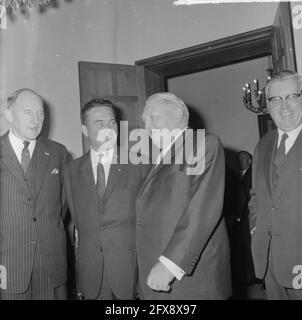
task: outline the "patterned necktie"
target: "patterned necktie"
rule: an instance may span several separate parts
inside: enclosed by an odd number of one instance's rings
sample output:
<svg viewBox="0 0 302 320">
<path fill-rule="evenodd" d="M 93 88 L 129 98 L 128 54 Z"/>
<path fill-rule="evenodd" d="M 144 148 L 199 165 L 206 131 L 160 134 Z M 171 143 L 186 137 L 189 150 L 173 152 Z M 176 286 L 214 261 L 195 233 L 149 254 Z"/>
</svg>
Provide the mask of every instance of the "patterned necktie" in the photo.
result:
<svg viewBox="0 0 302 320">
<path fill-rule="evenodd" d="M 103 197 L 105 190 L 106 187 L 105 182 L 105 174 L 103 165 L 101 162 L 101 160 L 103 156 L 103 154 L 100 154 L 99 156 L 99 160 L 97 168 L 97 179 L 96 188 L 99 199 L 101 201 Z"/>
<path fill-rule="evenodd" d="M 29 143 L 29 141 L 24 141 L 23 143 L 24 147 L 22 151 L 21 158 L 21 166 L 23 169 L 25 175 L 28 168 L 30 161 L 30 153 L 28 149 Z"/>
<path fill-rule="evenodd" d="M 285 132 L 282 136 L 280 144 L 276 152 L 274 160 L 274 164 L 278 167 L 280 163 L 285 156 L 285 142 L 288 137 L 288 136 Z"/>
</svg>

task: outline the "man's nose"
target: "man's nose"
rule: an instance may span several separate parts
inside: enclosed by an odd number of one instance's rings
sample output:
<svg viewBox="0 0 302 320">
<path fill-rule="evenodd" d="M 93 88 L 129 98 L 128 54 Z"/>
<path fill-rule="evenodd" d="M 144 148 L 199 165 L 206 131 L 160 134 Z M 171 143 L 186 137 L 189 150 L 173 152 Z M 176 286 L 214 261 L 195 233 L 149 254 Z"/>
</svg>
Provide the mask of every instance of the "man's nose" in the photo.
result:
<svg viewBox="0 0 302 320">
<path fill-rule="evenodd" d="M 286 98 L 284 98 L 283 100 L 282 98 L 281 104 L 281 108 L 286 109 L 290 107 Z"/>
<path fill-rule="evenodd" d="M 36 124 L 39 122 L 39 115 L 37 114 L 33 114 L 32 118 L 32 122 Z"/>
</svg>

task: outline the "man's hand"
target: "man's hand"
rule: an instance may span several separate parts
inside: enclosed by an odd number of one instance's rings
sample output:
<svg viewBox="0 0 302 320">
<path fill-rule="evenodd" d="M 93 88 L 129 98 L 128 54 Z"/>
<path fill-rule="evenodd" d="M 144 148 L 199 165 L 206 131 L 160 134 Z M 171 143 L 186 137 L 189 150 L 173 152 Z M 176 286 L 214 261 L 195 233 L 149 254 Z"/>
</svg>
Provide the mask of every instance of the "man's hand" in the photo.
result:
<svg viewBox="0 0 302 320">
<path fill-rule="evenodd" d="M 157 262 L 151 270 L 147 278 L 147 285 L 152 289 L 158 291 L 169 291 L 170 289 L 170 282 L 173 280 L 174 276 L 161 262 Z"/>
</svg>

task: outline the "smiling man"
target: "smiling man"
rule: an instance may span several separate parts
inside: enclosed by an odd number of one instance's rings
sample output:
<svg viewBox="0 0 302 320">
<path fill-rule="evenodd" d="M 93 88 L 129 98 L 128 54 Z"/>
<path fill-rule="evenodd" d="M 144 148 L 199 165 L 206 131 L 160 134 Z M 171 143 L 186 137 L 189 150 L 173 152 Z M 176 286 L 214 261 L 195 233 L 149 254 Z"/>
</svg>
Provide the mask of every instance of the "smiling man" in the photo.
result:
<svg viewBox="0 0 302 320">
<path fill-rule="evenodd" d="M 67 164 L 68 153 L 65 147 L 55 142 L 40 136 L 44 118 L 43 100 L 37 93 L 30 89 L 21 89 L 14 92 L 7 100 L 6 116 L 10 124 L 11 129 L 0 138 L 0 265 L 5 266 L 7 273 L 7 288 L 0 291 L 0 299 L 11 300 L 38 300 L 42 299 L 53 300 L 66 298 L 66 283 L 67 279 L 66 266 L 66 245 L 65 232 L 61 216 L 63 204 L 62 190 L 64 171 Z"/>
<path fill-rule="evenodd" d="M 294 271 L 295 265 L 302 265 L 302 248 L 301 244 L 302 224 L 302 203 L 301 198 L 302 176 L 302 113 L 301 78 L 297 73 L 285 70 L 280 72 L 271 78 L 266 87 L 266 94 L 269 113 L 278 128 L 264 136 L 259 142 L 255 150 L 253 166 L 253 184 L 252 197 L 250 203 L 250 215 L 252 238 L 252 250 L 257 278 L 265 279 L 267 299 L 302 299 L 302 290 L 298 290 L 294 284 L 295 275 Z"/>
<path fill-rule="evenodd" d="M 199 139 L 198 133 L 188 128 L 189 112 L 183 101 L 172 93 L 164 92 L 151 95 L 147 100 L 142 116 L 146 130 L 149 134 L 153 143 L 161 151 L 157 159 L 142 185 L 137 201 L 137 224 L 136 235 L 140 285 L 140 298 L 148 300 L 185 300 L 208 299 L 228 299 L 231 294 L 229 243 L 224 219 L 221 214 L 222 210 L 224 190 L 224 155 L 222 146 L 218 137 L 207 133 Z M 189 160 L 197 153 L 194 162 Z M 193 168 L 203 168 L 200 170 L 188 170 Z M 159 135 L 160 130 L 163 134 Z"/>
<path fill-rule="evenodd" d="M 77 269 L 79 294 L 85 299 L 92 300 L 113 300 L 134 299 L 136 294 L 137 276 L 135 241 L 135 230 L 136 214 L 135 207 L 137 195 L 144 176 L 143 167 L 139 165 L 130 164 L 121 164 L 120 157 L 120 149 L 117 144 L 118 125 L 116 115 L 116 108 L 111 101 L 104 99 L 93 99 L 85 104 L 81 111 L 82 132 L 88 139 L 91 149 L 81 157 L 71 162 L 66 175 L 65 183 L 68 201 L 74 224 L 78 234 Z"/>
</svg>

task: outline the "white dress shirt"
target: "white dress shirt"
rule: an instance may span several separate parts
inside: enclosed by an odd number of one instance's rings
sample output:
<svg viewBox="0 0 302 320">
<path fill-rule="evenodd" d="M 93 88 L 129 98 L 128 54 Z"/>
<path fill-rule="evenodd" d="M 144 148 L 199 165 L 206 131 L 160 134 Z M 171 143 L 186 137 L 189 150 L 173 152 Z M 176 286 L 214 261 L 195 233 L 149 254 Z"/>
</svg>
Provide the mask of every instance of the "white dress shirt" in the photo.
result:
<svg viewBox="0 0 302 320">
<path fill-rule="evenodd" d="M 302 124 L 300 124 L 297 128 L 289 132 L 286 132 L 288 136 L 288 137 L 285 141 L 285 154 L 287 154 L 294 144 L 302 128 Z M 285 132 L 284 132 L 278 128 L 278 141 L 277 148 L 280 145 L 282 136 Z"/>
<path fill-rule="evenodd" d="M 159 260 L 178 280 L 181 280 L 183 277 L 185 273 L 183 269 L 182 269 L 172 261 L 164 256 L 160 255 Z M 157 160 L 155 165 L 157 166 L 163 158 L 165 155 L 171 148 L 174 143 L 177 139 L 184 131 L 187 127 L 186 127 L 183 129 L 177 134 L 172 142 L 162 150 L 158 156 Z"/>
<path fill-rule="evenodd" d="M 100 161 L 102 164 L 104 168 L 105 178 L 105 187 L 107 184 L 108 178 L 111 164 L 114 152 L 114 148 L 110 149 L 105 151 L 106 152 L 101 152 L 102 156 Z M 93 172 L 94 178 L 95 183 L 97 183 L 97 168 L 99 161 L 99 156 L 100 154 L 92 148 L 90 148 L 91 161 L 92 165 Z"/>
<path fill-rule="evenodd" d="M 22 140 L 15 136 L 12 132 L 12 130 L 10 130 L 8 136 L 9 140 L 16 155 L 21 165 L 21 159 L 22 153 L 24 146 L 23 142 L 26 141 L 30 142 L 29 143 L 28 148 L 30 154 L 30 158 L 32 158 L 32 157 L 36 143 L 36 140 Z"/>
</svg>

